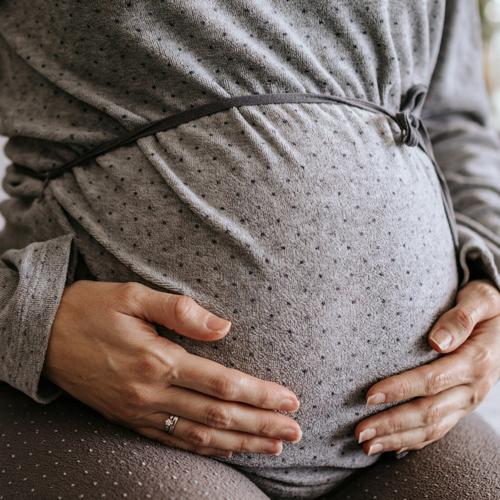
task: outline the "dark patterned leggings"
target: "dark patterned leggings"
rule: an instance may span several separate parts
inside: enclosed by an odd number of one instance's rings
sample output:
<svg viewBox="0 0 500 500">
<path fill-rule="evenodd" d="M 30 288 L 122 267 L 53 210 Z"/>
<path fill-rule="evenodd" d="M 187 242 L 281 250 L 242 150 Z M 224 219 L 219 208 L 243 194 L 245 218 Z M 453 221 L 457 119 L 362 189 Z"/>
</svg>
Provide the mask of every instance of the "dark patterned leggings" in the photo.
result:
<svg viewBox="0 0 500 500">
<path fill-rule="evenodd" d="M 441 440 L 399 460 L 382 458 L 373 466 L 360 470 L 328 494 L 323 487 L 312 487 L 290 492 L 286 497 L 276 496 L 269 484 L 259 482 L 259 478 L 247 477 L 232 467 L 210 458 L 170 448 L 142 437 L 127 429 L 111 424 L 95 411 L 73 399 L 62 397 L 48 405 L 42 405 L 0 381 L 0 500 L 61 499 L 115 499 L 196 500 L 206 498 L 213 500 L 257 500 L 287 498 L 334 500 L 348 500 L 374 499 L 383 500 L 500 499 L 500 437 L 476 415 L 467 416 Z"/>
</svg>

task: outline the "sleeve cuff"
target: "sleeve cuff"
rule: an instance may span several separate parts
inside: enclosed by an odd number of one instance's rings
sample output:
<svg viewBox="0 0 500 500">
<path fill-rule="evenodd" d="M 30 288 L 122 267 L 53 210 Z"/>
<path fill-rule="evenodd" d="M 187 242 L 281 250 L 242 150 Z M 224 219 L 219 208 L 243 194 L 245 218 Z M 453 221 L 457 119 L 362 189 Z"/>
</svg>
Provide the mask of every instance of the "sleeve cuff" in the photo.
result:
<svg viewBox="0 0 500 500">
<path fill-rule="evenodd" d="M 68 276 L 68 269 L 72 260 L 72 247 L 73 235 L 69 234 L 43 242 L 35 242 L 22 249 L 8 250 L 2 255 L 2 259 L 10 269 L 17 269 L 17 286 L 10 286 L 10 295 L 5 298 L 5 307 L 1 313 L 4 332 L 2 336 L 6 334 L 7 345 L 5 351 L 5 357 L 0 367 L 2 379 L 40 403 L 49 403 L 58 397 L 62 392 L 60 388 L 41 375 L 51 329 Z M 5 285 L 2 292 L 9 292 Z M 16 279 L 11 275 L 10 280 Z"/>
</svg>

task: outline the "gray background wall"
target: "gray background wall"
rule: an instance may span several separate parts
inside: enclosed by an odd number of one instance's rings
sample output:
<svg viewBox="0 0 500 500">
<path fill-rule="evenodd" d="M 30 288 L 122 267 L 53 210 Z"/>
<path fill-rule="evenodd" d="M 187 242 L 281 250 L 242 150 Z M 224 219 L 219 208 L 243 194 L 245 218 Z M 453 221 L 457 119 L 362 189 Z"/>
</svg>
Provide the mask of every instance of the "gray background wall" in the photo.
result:
<svg viewBox="0 0 500 500">
<path fill-rule="evenodd" d="M 498 433 L 500 433 L 500 383 L 498 383 L 490 394 L 488 398 L 480 407 L 477 411 L 492 425 L 494 426 Z M 0 137 L 0 179 L 3 178 L 5 167 L 11 162 L 4 156 L 3 151 L 4 146 L 7 139 Z M 7 196 L 0 187 L 0 201 L 8 197 Z M 0 228 L 2 228 L 4 224 L 4 219 L 0 215 Z"/>
</svg>

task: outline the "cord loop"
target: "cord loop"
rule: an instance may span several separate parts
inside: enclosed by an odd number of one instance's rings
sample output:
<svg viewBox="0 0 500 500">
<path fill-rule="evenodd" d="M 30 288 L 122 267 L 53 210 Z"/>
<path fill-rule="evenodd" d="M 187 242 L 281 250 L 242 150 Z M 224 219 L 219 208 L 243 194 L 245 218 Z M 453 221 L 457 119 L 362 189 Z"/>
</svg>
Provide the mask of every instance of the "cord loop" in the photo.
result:
<svg viewBox="0 0 500 500">
<path fill-rule="evenodd" d="M 419 141 L 419 123 L 415 116 L 407 109 L 396 113 L 395 119 L 399 126 L 401 130 L 404 143 L 410 147 L 414 147 L 418 145 Z"/>
</svg>

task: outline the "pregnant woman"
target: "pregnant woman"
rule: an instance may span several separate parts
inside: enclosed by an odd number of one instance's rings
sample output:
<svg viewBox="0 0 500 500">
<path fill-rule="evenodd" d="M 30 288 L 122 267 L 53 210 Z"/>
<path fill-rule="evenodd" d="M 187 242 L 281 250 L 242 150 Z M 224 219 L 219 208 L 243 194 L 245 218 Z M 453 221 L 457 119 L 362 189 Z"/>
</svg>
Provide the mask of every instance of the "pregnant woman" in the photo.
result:
<svg viewBox="0 0 500 500">
<path fill-rule="evenodd" d="M 7 226 L 1 235 L 1 341 L 2 413 L 3 495 L 99 498 L 317 498 L 329 492 L 340 494 L 340 484 L 380 460 L 382 451 L 416 450 L 440 438 L 481 402 L 500 375 L 499 292 L 500 225 L 497 217 L 500 150 L 497 137 L 485 125 L 487 102 L 481 77 L 478 8 L 469 1 L 404 2 L 192 1 L 19 2 L 0 4 L 1 134 L 11 138 L 4 151 L 11 161 L 3 185 L 11 198 L 1 205 Z M 484 457 L 493 469 L 500 464 L 495 441 L 484 424 L 465 419 L 450 439 L 453 451 L 434 456 L 435 465 L 474 458 L 466 440 L 484 443 Z M 248 102 L 196 116 L 199 106 L 233 97 L 299 93 L 345 99 Z M 171 127 L 151 132 L 87 158 L 82 155 L 93 148 L 166 117 L 191 110 L 195 115 Z M 421 125 L 420 116 L 431 133 L 436 157 L 449 183 L 458 221 Z M 484 489 L 495 488 L 483 468 L 479 479 Z M 352 486 L 361 499 L 366 487 Z M 380 493 L 392 499 L 393 486 Z"/>
</svg>

